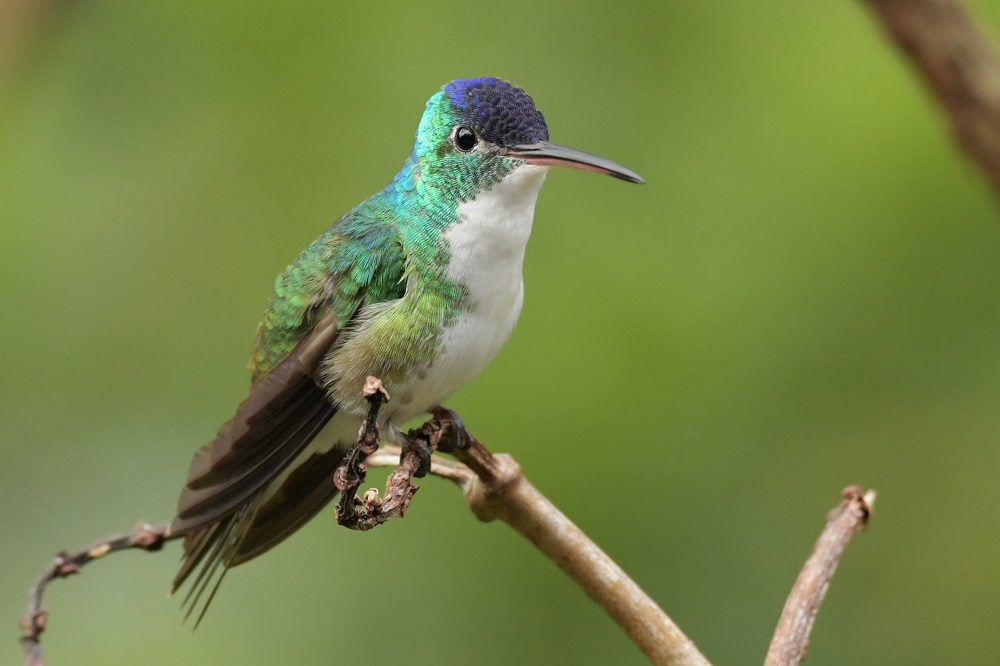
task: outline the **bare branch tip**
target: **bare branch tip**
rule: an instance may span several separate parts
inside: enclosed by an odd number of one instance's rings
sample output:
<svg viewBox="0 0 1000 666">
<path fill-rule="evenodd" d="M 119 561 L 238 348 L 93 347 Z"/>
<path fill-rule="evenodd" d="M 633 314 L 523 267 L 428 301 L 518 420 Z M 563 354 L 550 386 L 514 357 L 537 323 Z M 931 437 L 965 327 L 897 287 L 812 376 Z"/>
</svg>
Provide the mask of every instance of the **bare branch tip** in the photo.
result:
<svg viewBox="0 0 1000 666">
<path fill-rule="evenodd" d="M 389 394 L 384 387 L 381 379 L 375 376 L 367 376 L 362 392 L 365 398 L 369 398 L 373 396 L 377 393 L 381 394 L 382 398 L 385 402 L 389 402 L 390 398 Z"/>
<path fill-rule="evenodd" d="M 862 525 L 866 525 L 874 513 L 874 503 L 877 497 L 877 492 L 873 489 L 863 490 L 861 486 L 855 484 L 845 487 L 842 493 L 842 500 L 841 509 L 847 509 L 854 507 L 861 512 L 861 521 Z"/>
</svg>

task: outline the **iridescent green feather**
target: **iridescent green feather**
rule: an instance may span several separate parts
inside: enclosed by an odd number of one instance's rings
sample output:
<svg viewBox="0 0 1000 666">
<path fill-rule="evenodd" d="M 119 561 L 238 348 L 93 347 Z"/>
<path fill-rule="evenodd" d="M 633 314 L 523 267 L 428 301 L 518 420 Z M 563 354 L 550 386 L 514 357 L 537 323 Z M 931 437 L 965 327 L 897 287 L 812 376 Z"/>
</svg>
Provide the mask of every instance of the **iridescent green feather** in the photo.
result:
<svg viewBox="0 0 1000 666">
<path fill-rule="evenodd" d="M 404 262 L 403 251 L 394 227 L 389 224 L 363 224 L 353 212 L 342 219 L 304 250 L 295 261 L 277 277 L 270 302 L 259 326 L 250 365 L 254 382 L 268 372 L 293 350 L 296 345 L 328 308 L 332 308 L 339 328 L 345 326 L 361 306 L 401 298 L 405 287 L 402 281 Z"/>
<path fill-rule="evenodd" d="M 340 328 L 360 314 L 348 340 L 338 340 L 338 350 L 330 365 L 330 379 L 349 378 L 353 384 L 366 374 L 377 374 L 384 379 L 432 363 L 443 330 L 454 324 L 467 298 L 466 288 L 448 279 L 449 251 L 445 233 L 458 219 L 458 206 L 499 182 L 515 167 L 512 161 L 496 154 L 458 154 L 447 137 L 458 120 L 449 97 L 440 91 L 428 101 L 411 155 L 388 186 L 343 217 L 311 245 L 277 278 L 272 298 L 259 329 L 250 367 L 255 380 L 273 369 L 330 307 Z"/>
</svg>

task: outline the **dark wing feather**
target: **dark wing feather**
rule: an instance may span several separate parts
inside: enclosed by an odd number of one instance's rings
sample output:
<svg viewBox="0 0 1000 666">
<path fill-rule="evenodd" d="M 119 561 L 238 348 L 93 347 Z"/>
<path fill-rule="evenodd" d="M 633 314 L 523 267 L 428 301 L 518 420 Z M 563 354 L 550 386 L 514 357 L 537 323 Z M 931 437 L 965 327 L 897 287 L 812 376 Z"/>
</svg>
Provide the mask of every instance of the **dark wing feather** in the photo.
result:
<svg viewBox="0 0 1000 666">
<path fill-rule="evenodd" d="M 230 566 L 235 566 L 261 555 L 285 539 L 307 522 L 336 496 L 337 489 L 333 481 L 334 473 L 345 455 L 344 448 L 335 447 L 327 451 L 314 454 L 297 466 L 277 490 L 255 513 L 251 524 L 232 555 Z"/>
<path fill-rule="evenodd" d="M 338 448 L 304 459 L 265 503 L 262 494 L 291 465 L 336 412 L 317 378 L 322 361 L 339 334 L 335 321 L 348 322 L 363 305 L 400 298 L 405 291 L 405 258 L 396 227 L 386 221 L 387 210 L 372 206 L 355 209 L 314 242 L 277 278 L 274 295 L 260 327 L 251 366 L 254 380 L 250 395 L 218 435 L 195 454 L 171 529 L 174 534 L 184 536 L 184 562 L 174 581 L 174 591 L 201 566 L 192 591 L 191 608 L 209 587 L 209 603 L 227 569 L 269 549 L 301 526 L 336 494 L 331 477 L 343 454 Z"/>
<path fill-rule="evenodd" d="M 275 479 L 301 452 L 337 411 L 317 381 L 318 367 L 338 334 L 331 315 L 321 319 L 312 330 L 280 364 L 254 384 L 248 397 L 241 405 L 233 419 L 222 428 L 216 437 L 197 452 L 192 462 L 187 483 L 180 497 L 177 515 L 171 525 L 172 534 L 184 535 L 185 560 L 174 581 L 173 590 L 177 589 L 203 560 L 206 572 L 227 556 L 249 525 L 250 512 L 242 511 L 251 498 Z"/>
<path fill-rule="evenodd" d="M 178 587 L 192 572 L 204 558 L 208 554 L 210 546 L 216 541 L 215 537 L 219 529 L 225 529 L 224 520 L 192 532 L 185 535 L 183 543 L 184 554 L 182 558 L 182 567 L 175 577 L 172 592 L 176 592 Z"/>
</svg>

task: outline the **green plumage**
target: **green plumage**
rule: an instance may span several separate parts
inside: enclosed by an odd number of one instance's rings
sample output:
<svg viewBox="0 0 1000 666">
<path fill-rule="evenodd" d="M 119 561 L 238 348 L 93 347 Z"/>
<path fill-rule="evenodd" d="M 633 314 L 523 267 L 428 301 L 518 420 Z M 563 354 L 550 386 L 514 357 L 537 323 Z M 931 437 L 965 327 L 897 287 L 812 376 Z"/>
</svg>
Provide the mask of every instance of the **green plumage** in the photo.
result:
<svg viewBox="0 0 1000 666">
<path fill-rule="evenodd" d="M 368 306 L 405 299 L 377 315 L 377 319 L 365 317 L 365 336 L 351 335 L 337 364 L 331 363 L 333 379 L 378 371 L 387 383 L 409 367 L 431 364 L 441 332 L 454 321 L 466 297 L 464 287 L 447 280 L 446 273 L 450 255 L 442 234 L 457 221 L 457 206 L 503 179 L 513 168 L 512 161 L 499 155 L 462 155 L 449 148 L 448 135 L 458 118 L 449 97 L 440 91 L 429 100 L 417 132 L 414 149 L 390 185 L 348 213 L 317 239 L 276 279 L 273 296 L 260 325 L 250 364 L 254 380 L 266 374 L 285 358 L 327 308 L 332 310 L 338 327 L 343 327 Z"/>
<path fill-rule="evenodd" d="M 345 217 L 305 249 L 296 260 L 277 277 L 269 305 L 259 326 L 251 362 L 253 380 L 264 375 L 289 354 L 327 308 L 332 309 L 338 328 L 343 328 L 362 305 L 370 305 L 402 297 L 406 289 L 403 280 L 404 256 L 395 226 L 386 221 L 372 220 L 356 212 Z"/>
<path fill-rule="evenodd" d="M 346 450 L 354 441 L 367 407 L 360 390 L 369 374 L 379 378 L 394 399 L 379 413 L 387 431 L 401 437 L 398 425 L 446 398 L 481 371 L 506 340 L 521 310 L 521 261 L 545 167 L 558 162 L 642 182 L 636 174 L 605 160 L 550 144 L 544 118 L 523 91 L 495 78 L 457 80 L 430 98 L 418 128 L 413 149 L 394 179 L 382 190 L 347 213 L 309 245 L 278 278 L 258 331 L 250 362 L 253 383 L 248 396 L 214 438 L 195 453 L 170 531 L 184 538 L 184 562 L 174 581 L 175 590 L 198 570 L 188 601 L 192 610 L 208 589 L 206 608 L 226 570 L 266 552 L 302 526 L 337 494 L 333 476 Z M 534 166 L 509 180 L 514 171 L 534 159 Z"/>
</svg>

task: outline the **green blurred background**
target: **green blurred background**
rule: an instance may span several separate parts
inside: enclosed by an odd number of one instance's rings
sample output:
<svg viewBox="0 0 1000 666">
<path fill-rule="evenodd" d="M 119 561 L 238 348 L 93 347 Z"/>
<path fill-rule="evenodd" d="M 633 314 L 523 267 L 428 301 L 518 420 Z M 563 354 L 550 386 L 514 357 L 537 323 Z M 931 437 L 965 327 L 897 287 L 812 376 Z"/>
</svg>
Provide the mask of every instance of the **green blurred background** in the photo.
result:
<svg viewBox="0 0 1000 666">
<path fill-rule="evenodd" d="M 857 482 L 879 490 L 876 522 L 849 550 L 816 626 L 809 664 L 995 663 L 1000 656 L 1000 343 L 1000 220 L 991 194 L 953 146 L 924 91 L 857 2 L 770 1 L 749 3 L 359 3 L 91 2 L 8 5 L 0 97 L 0 509 L 0 663 L 19 663 L 16 626 L 28 584 L 53 553 L 146 520 L 169 519 L 191 455 L 245 395 L 248 348 L 275 274 L 336 217 L 386 183 L 404 159 L 426 97 L 451 78 L 491 74 L 524 85 L 547 116 L 554 140 L 622 161 L 648 178 L 642 189 L 575 171 L 552 173 L 540 199 L 526 265 L 527 299 L 520 326 L 485 376 L 450 400 L 481 440 L 515 454 L 537 485 L 611 553 L 718 664 L 760 663 L 787 592 L 842 486 Z M 338 528 L 329 510 L 271 555 L 231 572 L 203 626 L 193 636 L 166 591 L 180 552 L 123 554 L 49 590 L 51 625 L 44 642 L 51 664 L 323 664 L 404 660 L 411 664 L 638 664 L 644 658 L 556 568 L 503 525 L 478 524 L 448 483 L 428 479 L 406 519 L 363 535 Z M 983 23 L 1000 27 L 1000 2 L 969 2 Z"/>
</svg>

